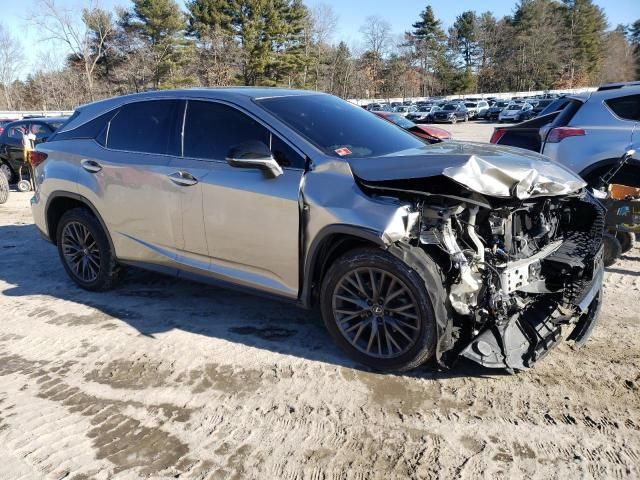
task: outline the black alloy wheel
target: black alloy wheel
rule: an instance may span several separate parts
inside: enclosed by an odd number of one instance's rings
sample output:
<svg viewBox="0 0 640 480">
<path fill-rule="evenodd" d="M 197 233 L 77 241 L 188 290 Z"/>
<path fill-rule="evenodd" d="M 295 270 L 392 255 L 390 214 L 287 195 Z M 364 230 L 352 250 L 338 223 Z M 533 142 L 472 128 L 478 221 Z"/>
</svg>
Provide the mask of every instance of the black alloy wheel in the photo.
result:
<svg viewBox="0 0 640 480">
<path fill-rule="evenodd" d="M 89 210 L 82 208 L 75 208 L 64 213 L 57 226 L 56 241 L 60 258 L 67 273 L 75 283 L 86 290 L 95 291 L 100 291 L 109 289 L 121 278 L 122 269 L 117 263 L 108 238 L 100 222 Z"/>
<path fill-rule="evenodd" d="M 377 268 L 358 268 L 344 274 L 333 293 L 332 310 L 341 334 L 358 351 L 375 358 L 393 358 L 405 353 L 416 343 L 421 322 L 416 301 L 412 293 L 402 281 L 394 275 Z"/>
<path fill-rule="evenodd" d="M 348 252 L 333 262 L 323 279 L 319 299 L 323 320 L 334 341 L 351 357 L 358 362 L 374 369 L 384 371 L 405 371 L 416 367 L 434 356 L 437 336 L 435 314 L 425 279 L 401 260 L 388 252 L 374 248 L 362 248 Z M 438 299 L 444 295 L 443 285 L 433 278 L 429 285 Z M 433 263 L 433 271 L 439 268 Z"/>
<path fill-rule="evenodd" d="M 100 271 L 101 255 L 96 240 L 86 226 L 78 222 L 69 222 L 64 227 L 62 231 L 61 244 L 62 251 L 67 265 L 75 275 L 84 282 L 94 282 L 98 277 Z"/>
</svg>

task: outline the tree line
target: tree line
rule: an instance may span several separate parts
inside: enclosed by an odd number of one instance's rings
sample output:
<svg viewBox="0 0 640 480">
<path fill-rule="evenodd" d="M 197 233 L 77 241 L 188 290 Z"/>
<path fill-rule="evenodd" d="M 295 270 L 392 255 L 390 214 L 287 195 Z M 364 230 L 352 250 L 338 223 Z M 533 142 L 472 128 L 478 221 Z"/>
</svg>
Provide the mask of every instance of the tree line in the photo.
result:
<svg viewBox="0 0 640 480">
<path fill-rule="evenodd" d="M 132 0 L 130 9 L 107 10 L 92 4 L 78 13 L 62 9 L 55 0 L 35 0 L 31 25 L 50 44 L 69 53 L 61 63 L 51 53 L 42 54 L 31 74 L 20 76 L 23 58 L 21 42 L 0 25 L 0 109 L 69 109 L 86 102 L 110 96 L 155 89 L 200 86 L 258 85 L 303 88 L 328 92 L 347 98 L 402 97 L 574 88 L 607 82 L 632 80 L 640 77 L 640 20 L 608 30 L 605 12 L 590 0 L 518 0 L 512 14 L 498 19 L 490 12 L 463 11 L 447 30 L 429 4 L 403 34 L 394 33 L 389 22 L 377 15 L 363 18 L 359 42 L 350 45 L 334 38 L 339 20 L 330 5 L 319 4 L 310 9 L 300 0 L 187 0 L 184 12 L 174 0 Z"/>
</svg>

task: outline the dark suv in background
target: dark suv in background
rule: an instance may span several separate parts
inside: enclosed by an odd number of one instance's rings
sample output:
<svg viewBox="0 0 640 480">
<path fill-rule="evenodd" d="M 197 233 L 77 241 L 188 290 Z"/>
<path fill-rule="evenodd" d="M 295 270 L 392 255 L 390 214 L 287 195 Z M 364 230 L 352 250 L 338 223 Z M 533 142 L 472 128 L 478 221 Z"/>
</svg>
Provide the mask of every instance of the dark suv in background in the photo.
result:
<svg viewBox="0 0 640 480">
<path fill-rule="evenodd" d="M 15 183 L 18 179 L 18 174 L 20 167 L 24 165 L 24 151 L 22 141 L 24 130 L 30 130 L 36 137 L 35 143 L 38 144 L 47 140 L 54 132 L 59 127 L 68 119 L 65 117 L 45 117 L 47 118 L 27 119 L 14 121 L 5 125 L 0 136 L 0 171 L 4 173 L 10 183 Z M 26 169 L 22 172 L 26 175 Z"/>
</svg>

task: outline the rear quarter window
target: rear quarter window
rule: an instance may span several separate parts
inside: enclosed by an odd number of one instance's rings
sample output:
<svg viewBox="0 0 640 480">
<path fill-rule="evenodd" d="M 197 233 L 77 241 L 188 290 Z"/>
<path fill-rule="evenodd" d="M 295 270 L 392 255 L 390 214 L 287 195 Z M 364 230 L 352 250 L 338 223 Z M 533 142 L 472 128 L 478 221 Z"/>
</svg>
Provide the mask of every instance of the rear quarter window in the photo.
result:
<svg viewBox="0 0 640 480">
<path fill-rule="evenodd" d="M 615 115 L 625 120 L 638 121 L 640 120 L 640 95 L 630 95 L 607 100 L 606 99 L 605 103 Z"/>
<path fill-rule="evenodd" d="M 178 155 L 180 148 L 177 125 L 179 107 L 183 102 L 172 100 L 153 100 L 130 103 L 121 107 L 110 123 L 107 138 L 107 148 L 125 151 L 158 154 L 169 154 Z"/>
</svg>

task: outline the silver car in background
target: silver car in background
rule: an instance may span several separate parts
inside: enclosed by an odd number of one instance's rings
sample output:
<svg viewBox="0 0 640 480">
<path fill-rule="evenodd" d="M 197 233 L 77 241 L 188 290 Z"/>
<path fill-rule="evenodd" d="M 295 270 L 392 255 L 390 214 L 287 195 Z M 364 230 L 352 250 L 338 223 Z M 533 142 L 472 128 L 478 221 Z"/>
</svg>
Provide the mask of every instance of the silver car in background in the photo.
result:
<svg viewBox="0 0 640 480">
<path fill-rule="evenodd" d="M 549 113 L 513 127 L 497 128 L 491 140 L 492 143 L 514 146 L 539 152 L 564 165 L 581 176 L 589 183 L 594 184 L 618 161 L 622 153 L 632 148 L 636 151 L 632 160 L 614 177 L 613 182 L 633 186 L 640 187 L 640 126 L 640 83 L 605 84 L 596 91 L 583 94 L 564 97 L 559 111 Z"/>
<path fill-rule="evenodd" d="M 31 203 L 35 222 L 42 235 L 56 245 L 63 268 L 78 286 L 95 291 L 113 287 L 127 264 L 176 276 L 235 287 L 320 309 L 326 327 L 337 344 L 356 361 L 379 370 L 408 370 L 432 359 L 448 367 L 459 354 L 487 366 L 515 370 L 529 368 L 561 340 L 563 325 L 573 325 L 569 339 L 579 346 L 586 342 L 597 320 L 602 296 L 602 208 L 584 188 L 584 182 L 570 171 L 538 154 L 492 145 L 450 141 L 430 145 L 393 124 L 336 97 L 315 92 L 259 88 L 230 88 L 162 91 L 119 97 L 83 106 L 45 143 L 37 146 L 36 191 Z"/>
</svg>

